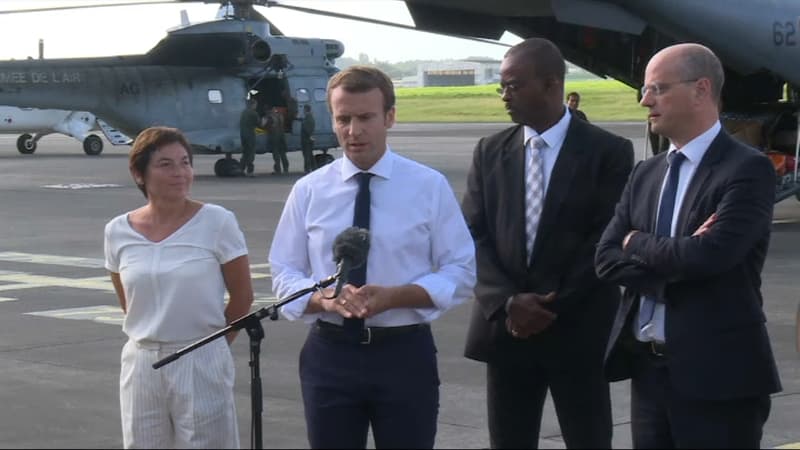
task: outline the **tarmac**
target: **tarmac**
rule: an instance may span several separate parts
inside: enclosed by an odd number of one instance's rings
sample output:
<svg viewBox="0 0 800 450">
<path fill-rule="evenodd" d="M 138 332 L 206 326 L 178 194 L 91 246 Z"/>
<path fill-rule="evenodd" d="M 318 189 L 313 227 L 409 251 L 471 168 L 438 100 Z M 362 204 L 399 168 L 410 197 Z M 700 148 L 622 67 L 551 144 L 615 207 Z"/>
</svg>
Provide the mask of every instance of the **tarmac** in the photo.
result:
<svg viewBox="0 0 800 450">
<path fill-rule="evenodd" d="M 0 448 L 118 448 L 122 446 L 118 397 L 119 355 L 126 338 L 121 331 L 122 314 L 103 264 L 103 227 L 112 217 L 143 205 L 144 199 L 128 174 L 127 148 L 107 145 L 101 157 L 85 156 L 79 143 L 64 136 L 49 136 L 41 140 L 35 155 L 20 155 L 15 148 L 16 135 L 0 136 L 0 327 Z M 800 263 L 800 202 L 792 197 L 776 205 L 771 246 L 763 273 L 763 289 L 768 325 L 783 384 L 784 391 L 773 396 L 772 409 L 762 442 L 763 448 L 800 448 L 800 358 L 797 347 L 798 281 Z M 302 159 L 299 152 L 290 154 L 290 174 L 271 175 L 271 155 L 256 155 L 254 178 L 216 178 L 212 166 L 219 156 L 195 155 L 195 180 L 192 193 L 196 199 L 221 205 L 235 212 L 248 242 L 256 295 L 255 311 L 274 302 L 266 257 L 283 204 L 292 184 L 301 177 Z M 434 325 L 442 390 L 436 448 L 485 448 L 489 447 L 486 415 L 485 366 L 462 356 L 471 304 L 463 304 L 445 314 Z M 267 337 L 262 341 L 260 362 L 263 394 L 263 448 L 308 448 L 298 376 L 298 355 L 306 334 L 306 325 L 283 320 L 262 320 Z M 472 151 L 479 138 L 504 128 L 508 124 L 398 124 L 390 133 L 389 143 L 395 151 L 445 173 L 458 198 L 462 198 Z M 251 394 L 248 336 L 242 332 L 232 346 L 237 370 L 235 390 L 242 448 L 251 447 Z M 628 382 L 611 384 L 615 448 L 631 447 Z M 564 448 L 552 403 L 548 400 L 542 426 L 540 448 Z M 618 123 L 600 125 L 632 139 L 640 159 L 644 154 L 644 123 Z"/>
</svg>

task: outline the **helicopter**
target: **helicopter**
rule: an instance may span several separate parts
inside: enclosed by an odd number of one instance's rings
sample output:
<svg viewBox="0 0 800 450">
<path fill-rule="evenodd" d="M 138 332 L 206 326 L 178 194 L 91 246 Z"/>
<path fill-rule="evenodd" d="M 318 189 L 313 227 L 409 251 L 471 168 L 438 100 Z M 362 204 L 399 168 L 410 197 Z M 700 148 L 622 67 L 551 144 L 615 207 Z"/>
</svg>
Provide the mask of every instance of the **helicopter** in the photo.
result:
<svg viewBox="0 0 800 450">
<path fill-rule="evenodd" d="M 40 139 L 50 134 L 59 133 L 72 137 L 82 143 L 83 150 L 87 155 L 94 156 L 102 154 L 104 145 L 103 141 L 98 135 L 90 132 L 96 130 L 101 130 L 108 140 L 115 145 L 125 145 L 131 143 L 131 139 L 118 131 L 90 113 L 85 111 L 72 111 L 45 109 L 23 108 L 0 106 L 0 133 L 21 133 L 16 143 L 17 150 L 22 154 L 33 154 L 36 150 Z"/>
<path fill-rule="evenodd" d="M 224 154 L 213 167 L 216 176 L 234 176 L 242 173 L 238 163 L 231 155 L 241 152 L 239 117 L 249 97 L 257 100 L 257 110 L 263 114 L 273 107 L 283 114 L 288 150 L 300 150 L 300 119 L 296 113 L 308 104 L 317 119 L 313 137 L 316 163 L 322 165 L 334 159 L 327 151 L 338 146 L 326 104 L 327 80 L 338 71 L 333 62 L 345 52 L 342 43 L 331 39 L 288 38 L 252 7 L 255 1 L 221 1 L 220 18 L 214 21 L 179 25 L 146 54 L 108 57 L 7 61 L 0 62 L 0 104 L 21 107 L 91 111 L 124 135 L 134 136 L 151 125 L 165 125 L 181 129 L 192 144 L 193 154 Z M 263 154 L 269 151 L 266 134 L 258 133 L 255 153 Z M 73 7 L 39 8 L 38 11 Z M 13 10 L 0 13 L 24 12 Z"/>
<path fill-rule="evenodd" d="M 644 82 L 644 69 L 651 56 L 661 49 L 678 42 L 698 42 L 711 48 L 720 58 L 725 68 L 726 82 L 722 92 L 721 115 L 723 126 L 733 135 L 766 152 L 775 164 L 778 182 L 777 202 L 794 194 L 800 200 L 800 178 L 797 173 L 800 154 L 799 114 L 800 100 L 800 3 L 795 0 L 727 0 L 723 8 L 717 3 L 692 0 L 470 0 L 402 0 L 415 24 L 411 26 L 289 4 L 273 0 L 233 0 L 220 2 L 236 9 L 227 22 L 215 22 L 173 31 L 147 55 L 127 58 L 119 57 L 96 63 L 107 69 L 102 78 L 99 69 L 74 65 L 87 59 L 64 60 L 67 78 L 94 75 L 104 92 L 96 92 L 87 110 L 102 107 L 110 123 L 121 122 L 121 113 L 142 118 L 130 132 L 145 125 L 152 117 L 138 112 L 136 103 L 128 101 L 133 95 L 148 100 L 158 95 L 174 96 L 188 91 L 185 85 L 176 90 L 161 87 L 156 71 L 177 72 L 182 83 L 205 81 L 206 85 L 222 76 L 232 84 L 261 87 L 268 92 L 276 91 L 258 83 L 276 84 L 275 79 L 299 80 L 295 74 L 302 67 L 311 69 L 323 95 L 324 83 L 315 70 L 322 66 L 328 75 L 336 71 L 332 61 L 344 52 L 339 42 L 326 40 L 306 40 L 321 43 L 329 53 L 321 65 L 318 58 L 304 66 L 296 46 L 287 46 L 287 40 L 262 16 L 253 6 L 279 7 L 308 13 L 497 43 L 505 31 L 523 38 L 538 36 L 553 40 L 570 62 L 601 77 L 612 77 L 639 91 Z M 32 92 L 35 69 L 0 61 L 0 103 L 50 108 L 54 96 Z M 205 120 L 202 127 L 186 124 L 208 151 L 226 154 L 227 161 L 238 146 L 232 127 L 234 113 L 243 103 L 244 92 L 239 90 L 220 112 L 198 114 L 195 109 L 194 118 L 226 117 L 227 134 L 214 122 Z M 204 57 L 179 57 L 181 51 L 212 43 L 213 49 L 225 48 L 229 53 L 210 52 Z M 669 143 L 647 129 L 645 133 L 653 154 L 666 150 Z M 166 111 L 172 117 L 155 117 L 165 123 L 179 122 L 175 115 L 185 114 L 177 97 Z M 321 105 L 314 111 L 319 123 L 328 124 L 329 112 Z M 335 136 L 327 133 L 328 141 L 315 137 L 318 147 L 335 146 Z M 136 72 L 146 64 L 155 83 Z M 125 108 L 111 108 L 112 101 L 127 101 Z M 235 167 L 235 162 L 219 161 L 217 166 Z M 237 50 L 244 62 L 231 62 Z M 176 62 L 164 57 L 171 49 Z M 56 69 L 60 67 L 44 65 L 40 68 Z M 142 97 L 143 86 L 149 90 Z"/>
</svg>

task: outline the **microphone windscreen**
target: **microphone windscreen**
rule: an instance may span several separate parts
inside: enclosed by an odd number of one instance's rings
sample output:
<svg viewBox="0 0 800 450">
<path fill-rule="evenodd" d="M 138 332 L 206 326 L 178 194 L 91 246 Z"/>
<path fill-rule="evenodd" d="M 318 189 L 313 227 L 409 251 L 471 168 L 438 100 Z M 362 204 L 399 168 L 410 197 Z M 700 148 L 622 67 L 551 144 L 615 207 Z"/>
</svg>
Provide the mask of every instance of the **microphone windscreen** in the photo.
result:
<svg viewBox="0 0 800 450">
<path fill-rule="evenodd" d="M 366 259 L 369 249 L 369 230 L 363 228 L 353 227 L 349 227 L 343 231 L 334 239 L 333 246 L 333 255 L 334 261 L 338 262 L 344 259 L 349 259 L 352 268 L 360 266 Z"/>
</svg>

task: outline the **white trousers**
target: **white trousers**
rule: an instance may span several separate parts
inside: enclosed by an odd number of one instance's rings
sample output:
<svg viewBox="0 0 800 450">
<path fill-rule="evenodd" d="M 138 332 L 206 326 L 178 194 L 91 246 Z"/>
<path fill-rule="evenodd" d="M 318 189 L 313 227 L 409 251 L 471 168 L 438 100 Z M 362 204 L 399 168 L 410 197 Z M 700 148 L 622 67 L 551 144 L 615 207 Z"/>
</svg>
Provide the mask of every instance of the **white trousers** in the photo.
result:
<svg viewBox="0 0 800 450">
<path fill-rule="evenodd" d="M 124 345 L 121 357 L 120 392 L 121 417 L 124 448 L 240 448 L 236 413 L 233 392 L 235 370 L 231 353 L 225 338 L 219 338 L 158 369 L 153 369 L 152 364 L 184 347 L 186 343 L 170 345 L 129 341 Z"/>
</svg>

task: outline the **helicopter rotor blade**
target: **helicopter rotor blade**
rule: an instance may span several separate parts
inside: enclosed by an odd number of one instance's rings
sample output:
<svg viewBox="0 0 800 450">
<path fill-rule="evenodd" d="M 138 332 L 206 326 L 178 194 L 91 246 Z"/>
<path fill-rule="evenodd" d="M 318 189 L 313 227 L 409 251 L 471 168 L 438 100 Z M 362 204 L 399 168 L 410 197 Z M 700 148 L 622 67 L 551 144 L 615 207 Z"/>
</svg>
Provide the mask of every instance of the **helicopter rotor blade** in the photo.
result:
<svg viewBox="0 0 800 450">
<path fill-rule="evenodd" d="M 348 20 L 358 21 L 409 30 L 426 32 L 491 44 L 509 47 L 511 45 L 488 39 L 449 33 L 437 33 L 419 29 L 413 26 L 392 22 L 312 8 L 290 5 L 273 0 L 153 0 L 147 1 L 118 2 L 52 7 L 6 10 L 0 10 L 0 15 L 6 14 L 40 12 L 123 6 L 132 6 L 197 2 L 212 3 L 229 3 L 235 6 L 246 6 L 250 8 L 254 6 L 278 7 L 309 14 L 319 15 Z M 272 25 L 277 34 L 281 34 L 279 30 Z"/>
<path fill-rule="evenodd" d="M 365 22 L 380 25 L 393 27 L 421 32 L 426 32 L 485 43 L 507 47 L 511 47 L 511 45 L 493 40 L 488 39 L 449 33 L 443 33 L 431 32 L 419 29 L 413 26 L 358 16 L 311 8 L 285 4 L 274 0 L 263 0 L 259 3 L 267 7 L 278 7 L 305 13 L 349 20 Z"/>
<path fill-rule="evenodd" d="M 125 6 L 133 6 L 148 5 L 163 4 L 176 3 L 176 0 L 152 0 L 150 1 L 120 2 L 116 3 L 89 4 L 83 5 L 60 6 L 24 9 L 4 10 L 0 10 L 0 14 L 30 13 L 33 12 L 45 12 L 67 10 L 97 8 Z"/>
</svg>

